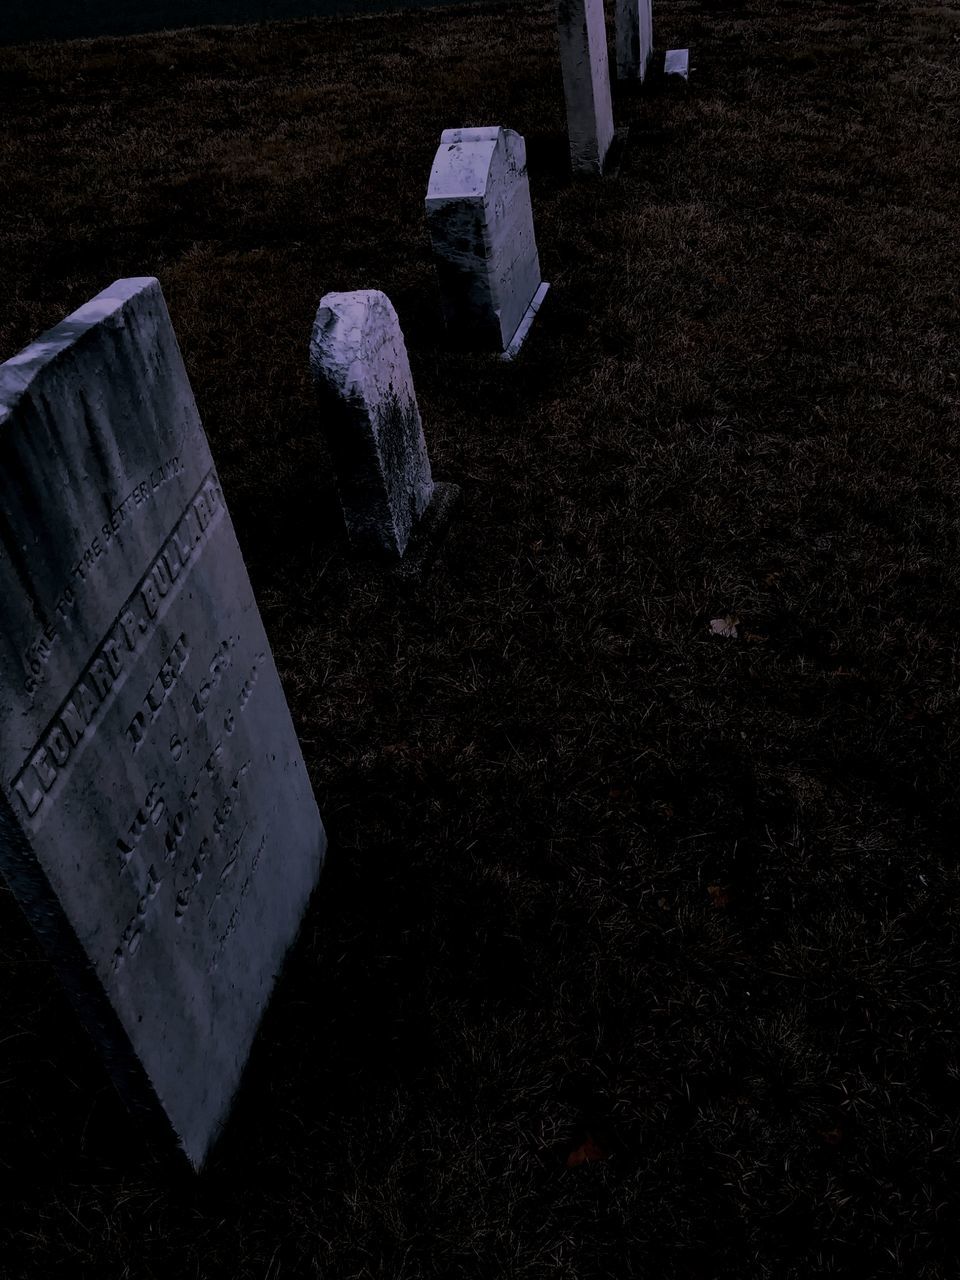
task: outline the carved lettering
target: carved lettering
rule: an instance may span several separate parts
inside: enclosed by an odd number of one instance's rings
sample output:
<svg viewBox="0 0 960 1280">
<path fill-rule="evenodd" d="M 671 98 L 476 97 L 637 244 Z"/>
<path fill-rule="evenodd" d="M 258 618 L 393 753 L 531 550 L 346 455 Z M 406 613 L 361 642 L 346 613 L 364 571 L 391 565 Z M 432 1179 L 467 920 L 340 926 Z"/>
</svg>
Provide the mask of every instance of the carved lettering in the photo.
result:
<svg viewBox="0 0 960 1280">
<path fill-rule="evenodd" d="M 189 659 L 190 652 L 185 634 L 181 634 L 165 659 L 145 694 L 141 703 L 147 710 L 137 710 L 125 731 L 134 753 L 146 739 L 149 725 L 158 715 Z"/>
<path fill-rule="evenodd" d="M 42 814 L 44 799 L 61 772 L 70 767 L 71 761 L 97 717 L 114 695 L 113 691 L 125 661 L 125 655 L 135 654 L 148 640 L 164 599 L 172 596 L 186 561 L 180 534 L 193 524 L 196 530 L 186 538 L 193 556 L 199 543 L 208 536 L 224 509 L 218 481 L 212 471 L 204 480 L 165 543 L 81 675 L 11 783 L 30 819 Z M 186 638 L 181 636 L 143 697 L 151 718 L 158 713 L 187 660 Z M 126 732 L 134 750 L 143 741 L 148 720 L 142 711 L 136 712 Z M 175 555 L 180 568 L 171 574 L 169 564 Z M 141 601 L 147 616 L 135 605 Z"/>
</svg>

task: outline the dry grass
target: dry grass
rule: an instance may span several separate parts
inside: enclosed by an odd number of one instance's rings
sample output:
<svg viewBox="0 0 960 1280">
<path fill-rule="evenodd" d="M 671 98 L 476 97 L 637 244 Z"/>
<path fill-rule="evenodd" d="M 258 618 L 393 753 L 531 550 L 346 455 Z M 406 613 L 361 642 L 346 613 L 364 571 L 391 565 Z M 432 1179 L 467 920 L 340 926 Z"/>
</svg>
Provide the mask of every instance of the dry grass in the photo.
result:
<svg viewBox="0 0 960 1280">
<path fill-rule="evenodd" d="M 118 275 L 156 273 L 162 280 L 267 621 L 333 846 L 326 877 L 270 1011 L 232 1121 L 203 1178 L 193 1183 L 132 1133 L 10 901 L 1 899 L 0 1157 L 11 1179 L 0 1244 L 3 1277 L 447 1278 L 956 1277 L 960 1260 L 958 836 L 960 446 L 958 184 L 960 8 L 955 4 L 658 0 L 658 44 L 694 48 L 691 92 L 622 102 L 632 139 L 620 180 L 599 187 L 568 182 L 551 6 L 535 3 L 0 51 L 1 351 L 9 354 Z M 305 341 L 322 292 L 370 285 L 387 290 L 406 330 L 436 474 L 463 485 L 464 502 L 429 585 L 411 595 L 353 564 L 346 553 L 308 381 Z M 517 366 L 444 352 L 421 206 L 431 159 L 442 127 L 498 121 L 527 135 L 542 263 L 554 289 Z M 710 634 L 710 619 L 737 615 L 737 639 Z"/>
</svg>

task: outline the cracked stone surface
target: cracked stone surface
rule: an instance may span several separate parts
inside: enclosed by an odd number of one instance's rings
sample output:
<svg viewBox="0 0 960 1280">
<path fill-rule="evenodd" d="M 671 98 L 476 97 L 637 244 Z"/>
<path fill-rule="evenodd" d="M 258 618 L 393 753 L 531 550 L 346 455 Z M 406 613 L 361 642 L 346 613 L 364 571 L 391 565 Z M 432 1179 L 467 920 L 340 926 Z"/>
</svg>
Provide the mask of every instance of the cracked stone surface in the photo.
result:
<svg viewBox="0 0 960 1280">
<path fill-rule="evenodd" d="M 457 344 L 481 350 L 506 351 L 542 282 L 534 231 L 524 138 L 513 130 L 493 127 L 447 130 L 442 135 L 430 175 L 426 199 L 426 213 L 439 280 L 443 313 L 448 332 Z"/>
<path fill-rule="evenodd" d="M 429 504 L 434 486 L 404 338 L 394 306 L 378 289 L 329 293 L 323 297 L 317 312 L 310 345 L 310 362 L 320 401 L 321 423 L 335 464 L 337 486 L 348 534 L 355 550 L 396 561 L 402 558 L 413 528 Z"/>
</svg>

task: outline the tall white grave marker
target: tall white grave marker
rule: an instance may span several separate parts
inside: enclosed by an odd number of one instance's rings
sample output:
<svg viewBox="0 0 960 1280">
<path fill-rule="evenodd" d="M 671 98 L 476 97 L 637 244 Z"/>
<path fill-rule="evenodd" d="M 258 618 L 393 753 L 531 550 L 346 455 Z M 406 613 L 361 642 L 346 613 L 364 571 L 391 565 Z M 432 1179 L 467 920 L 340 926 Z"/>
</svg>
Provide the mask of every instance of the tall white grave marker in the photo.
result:
<svg viewBox="0 0 960 1280">
<path fill-rule="evenodd" d="M 644 81 L 648 71 L 653 47 L 652 28 L 652 0 L 616 0 L 616 54 L 618 79 Z"/>
<path fill-rule="evenodd" d="M 169 1122 L 192 1165 L 199 1167 L 224 1121 L 270 991 L 317 879 L 325 848 L 325 836 L 287 706 L 159 285 L 145 278 L 119 280 L 0 369 L 0 868 L 40 936 L 127 1099 Z"/>
<path fill-rule="evenodd" d="M 514 355 L 522 342 L 549 286 L 542 282 L 533 224 L 524 138 L 513 130 L 492 127 L 444 130 L 432 167 L 426 199 L 426 212 L 439 279 L 443 313 L 449 333 L 460 344 Z"/>
<path fill-rule="evenodd" d="M 572 168 L 575 173 L 601 175 L 614 134 L 608 55 L 603 0 L 558 0 L 557 15 L 560 50 Z"/>
</svg>

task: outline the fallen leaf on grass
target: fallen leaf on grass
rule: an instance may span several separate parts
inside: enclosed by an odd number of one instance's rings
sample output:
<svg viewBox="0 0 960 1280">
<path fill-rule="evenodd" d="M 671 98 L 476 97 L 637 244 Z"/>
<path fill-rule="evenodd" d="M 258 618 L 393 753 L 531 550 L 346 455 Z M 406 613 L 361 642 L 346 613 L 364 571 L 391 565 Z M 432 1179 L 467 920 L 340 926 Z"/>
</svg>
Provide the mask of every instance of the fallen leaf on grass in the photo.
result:
<svg viewBox="0 0 960 1280">
<path fill-rule="evenodd" d="M 716 635 L 728 638 L 737 638 L 738 633 L 737 626 L 739 620 L 736 615 L 724 615 L 723 617 L 715 618 L 710 621 L 710 631 Z"/>
<path fill-rule="evenodd" d="M 566 1168 L 576 1167 L 582 1164 L 608 1158 L 608 1153 L 595 1142 L 592 1137 L 588 1135 L 583 1143 L 568 1155 L 566 1161 Z"/>
</svg>

